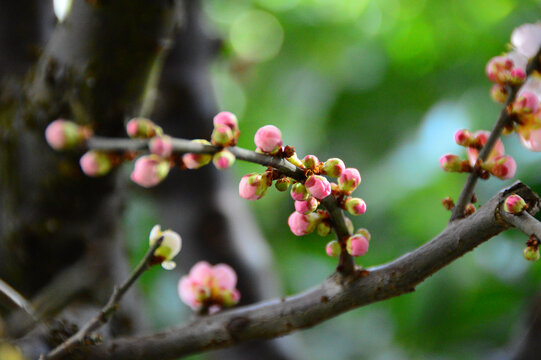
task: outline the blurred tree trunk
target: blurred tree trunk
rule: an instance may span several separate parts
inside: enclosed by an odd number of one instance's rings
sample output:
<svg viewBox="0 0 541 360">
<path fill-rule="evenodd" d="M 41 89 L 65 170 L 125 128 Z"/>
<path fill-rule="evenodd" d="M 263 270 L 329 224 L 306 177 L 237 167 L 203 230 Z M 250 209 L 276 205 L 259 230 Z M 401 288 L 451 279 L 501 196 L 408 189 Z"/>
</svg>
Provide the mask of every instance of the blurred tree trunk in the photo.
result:
<svg viewBox="0 0 541 360">
<path fill-rule="evenodd" d="M 44 141 L 44 131 L 47 124 L 60 116 L 91 125 L 99 135 L 118 136 L 123 134 L 125 119 L 137 114 L 151 68 L 171 33 L 175 19 L 174 3 L 168 0 L 122 0 L 111 2 L 75 0 L 65 23 L 56 26 L 37 64 L 30 71 L 23 82 L 3 81 L 2 98 L 0 109 L 0 137 L 2 152 L 0 160 L 0 197 L 1 201 L 0 244 L 0 276 L 30 299 L 71 265 L 81 262 L 80 275 L 70 277 L 74 282 L 52 292 L 55 297 L 65 297 L 61 303 L 77 300 L 78 306 L 101 307 L 110 294 L 113 284 L 126 277 L 128 271 L 122 236 L 119 226 L 123 207 L 122 190 L 114 173 L 99 179 L 91 179 L 83 175 L 78 166 L 78 154 L 55 153 Z M 40 43 L 39 30 L 22 32 L 20 41 L 2 40 L 3 65 L 7 64 L 1 73 L 11 75 L 12 68 L 21 75 L 31 62 L 19 63 L 19 59 L 26 59 L 29 46 Z M 141 310 L 134 301 L 134 296 L 128 296 L 116 318 L 114 333 L 132 332 L 142 326 Z M 9 5 L 2 14 L 18 27 L 28 24 L 28 14 L 37 14 L 34 23 L 41 24 L 40 16 L 49 15 L 38 11 L 41 5 L 30 7 Z M 12 52 L 15 64 L 11 68 L 6 61 Z"/>
<path fill-rule="evenodd" d="M 185 0 L 181 8 L 170 0 L 121 0 L 113 2 L 75 0 L 65 22 L 54 27 L 50 2 L 25 0 L 20 2 L 0 1 L 0 82 L 2 86 L 0 109 L 0 276 L 33 302 L 39 312 L 49 319 L 63 309 L 61 316 L 78 326 L 106 301 L 114 284 L 127 277 L 127 263 L 120 223 L 122 216 L 125 179 L 119 178 L 114 173 L 99 179 L 90 179 L 82 174 L 78 165 L 79 154 L 57 153 L 44 142 L 44 128 L 54 119 L 64 117 L 92 126 L 97 134 L 107 136 L 124 136 L 124 122 L 151 107 L 152 101 L 142 101 L 152 75 L 159 74 L 176 23 L 178 32 L 159 83 L 159 94 L 154 118 L 169 134 L 191 138 L 209 137 L 216 108 L 208 74 L 209 63 L 219 47 L 219 41 L 206 36 L 201 20 L 200 2 Z M 246 207 L 232 191 L 235 187 L 227 176 L 209 167 L 196 172 L 173 171 L 164 184 L 150 193 L 158 202 L 163 225 L 181 231 L 186 244 L 182 266 L 185 271 L 196 261 L 227 262 L 238 271 L 243 303 L 250 303 L 277 294 L 269 250 Z M 102 334 L 116 335 L 140 330 L 144 325 L 141 309 L 134 296 L 126 296 L 111 328 Z M 274 359 L 287 358 L 275 341 L 256 343 L 223 353 L 217 357 L 265 358 Z M 19 343 L 31 358 L 62 340 L 43 335 L 49 330 L 38 328 Z M 21 316 L 11 314 L 8 318 L 8 328 L 16 337 L 29 328 L 20 324 Z M 37 64 L 38 51 L 50 34 L 50 39 Z M 9 313 L 0 308 L 2 317 Z"/>
</svg>

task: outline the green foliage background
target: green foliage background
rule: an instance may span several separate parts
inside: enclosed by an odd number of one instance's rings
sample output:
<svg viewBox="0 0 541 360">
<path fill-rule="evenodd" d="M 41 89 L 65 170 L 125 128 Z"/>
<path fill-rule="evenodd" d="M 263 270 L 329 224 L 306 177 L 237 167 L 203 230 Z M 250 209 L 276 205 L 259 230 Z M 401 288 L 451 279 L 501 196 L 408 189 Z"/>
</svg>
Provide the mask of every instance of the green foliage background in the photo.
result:
<svg viewBox="0 0 541 360">
<path fill-rule="evenodd" d="M 387 262 L 425 243 L 445 227 L 449 214 L 441 205 L 441 199 L 447 195 L 457 198 L 467 175 L 445 173 L 439 169 L 438 157 L 448 152 L 464 155 L 464 151 L 453 142 L 453 134 L 458 128 L 491 129 L 501 107 L 489 99 L 490 84 L 484 74 L 485 63 L 493 56 L 505 51 L 512 29 L 522 23 L 538 21 L 540 12 L 539 2 L 520 0 L 433 1 L 423 0 L 208 0 L 204 3 L 210 26 L 225 40 L 223 52 L 211 70 L 220 109 L 238 113 L 242 134 L 239 146 L 253 148 L 253 134 L 261 125 L 274 124 L 282 130 L 285 143 L 294 145 L 300 155 L 315 154 L 322 160 L 336 156 L 360 170 L 364 180 L 354 195 L 364 198 L 368 205 L 367 214 L 353 219 L 357 227 L 366 227 L 373 233 L 369 254 L 356 261 L 366 267 Z M 350 312 L 314 328 L 295 335 L 293 342 L 299 348 L 298 359 L 480 359 L 495 354 L 520 333 L 526 311 L 539 287 L 541 264 L 527 262 L 521 257 L 526 237 L 515 231 L 509 231 L 485 244 L 428 279 L 411 294 Z M 325 240 L 317 236 L 296 237 L 288 231 L 287 218 L 294 208 L 290 196 L 271 190 L 264 199 L 250 204 L 274 252 L 276 264 L 286 294 L 292 294 L 317 284 L 334 270 L 336 261 L 324 255 Z M 518 177 L 539 192 L 541 188 L 541 155 L 525 151 L 513 135 L 504 139 L 507 151 L 518 161 Z M 157 286 L 167 293 L 153 304 L 160 307 L 160 301 L 169 301 L 182 307 L 170 285 L 178 279 L 170 277 L 154 285 L 147 280 L 142 285 L 151 292 Z M 510 182 L 492 180 L 480 182 L 477 192 L 481 204 Z M 238 180 L 244 173 L 261 170 L 259 166 L 238 162 L 233 171 Z M 127 221 L 141 219 L 142 204 L 134 202 Z M 167 323 L 164 316 L 154 310 L 160 324 Z M 146 217 L 145 229 L 155 223 Z"/>
</svg>

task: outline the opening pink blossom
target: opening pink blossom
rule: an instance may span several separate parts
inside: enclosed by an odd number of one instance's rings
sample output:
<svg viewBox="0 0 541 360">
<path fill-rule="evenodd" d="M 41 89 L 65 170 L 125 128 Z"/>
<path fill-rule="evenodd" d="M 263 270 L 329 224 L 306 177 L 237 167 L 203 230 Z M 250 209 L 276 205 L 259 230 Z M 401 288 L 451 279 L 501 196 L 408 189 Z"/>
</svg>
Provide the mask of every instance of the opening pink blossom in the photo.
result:
<svg viewBox="0 0 541 360">
<path fill-rule="evenodd" d="M 495 144 L 487 160 L 488 161 L 496 156 L 500 156 L 504 154 L 505 150 L 502 142 L 499 138 Z M 481 130 L 474 133 L 475 141 L 484 146 L 486 143 L 490 135 L 489 131 Z M 478 148 L 470 147 L 468 149 L 468 158 L 471 166 L 474 166 L 477 159 L 479 152 Z"/>
<path fill-rule="evenodd" d="M 237 274 L 228 264 L 218 264 L 214 266 L 204 261 L 200 261 L 193 266 L 188 275 L 181 278 L 178 285 L 178 291 L 180 299 L 194 310 L 198 310 L 205 308 L 210 312 L 219 310 L 224 307 L 229 307 L 235 305 L 240 299 L 240 292 L 236 289 L 237 279 Z"/>
</svg>

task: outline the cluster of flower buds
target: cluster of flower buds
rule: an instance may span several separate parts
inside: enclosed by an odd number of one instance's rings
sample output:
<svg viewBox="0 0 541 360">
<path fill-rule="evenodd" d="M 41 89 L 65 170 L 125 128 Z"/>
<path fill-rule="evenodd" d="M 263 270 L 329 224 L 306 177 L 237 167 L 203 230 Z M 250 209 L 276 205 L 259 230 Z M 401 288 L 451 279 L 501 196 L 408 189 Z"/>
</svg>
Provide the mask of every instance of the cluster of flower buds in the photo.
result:
<svg viewBox="0 0 541 360">
<path fill-rule="evenodd" d="M 177 264 L 173 260 L 179 253 L 182 247 L 182 241 L 179 234 L 171 230 L 162 231 L 160 225 L 155 225 L 152 229 L 149 236 L 149 246 L 153 246 L 159 238 L 163 238 L 161 244 L 154 252 L 152 260 L 151 260 L 153 264 L 161 264 L 162 267 L 167 270 L 171 270 L 175 268 Z"/>
<path fill-rule="evenodd" d="M 237 304 L 240 299 L 240 293 L 236 288 L 237 280 L 237 276 L 235 272 L 229 265 L 223 264 L 218 264 L 213 266 L 204 261 L 200 261 L 193 266 L 188 275 L 181 278 L 178 285 L 178 292 L 181 300 L 195 311 L 212 314 L 224 308 Z"/>
<path fill-rule="evenodd" d="M 349 196 L 362 181 L 359 171 L 354 168 L 346 168 L 344 162 L 336 157 L 321 163 L 315 155 L 307 155 L 301 161 L 291 146 L 282 147 L 283 143 L 280 130 L 272 125 L 267 125 L 260 128 L 256 133 L 254 139 L 257 152 L 281 157 L 303 170 L 306 176 L 305 181 L 298 181 L 287 177 L 272 170 L 267 170 L 264 174 L 254 173 L 246 175 L 241 179 L 239 186 L 239 195 L 248 200 L 257 200 L 264 196 L 268 188 L 275 182 L 275 187 L 280 191 L 287 191 L 291 184 L 290 194 L 294 201 L 295 211 L 288 217 L 288 224 L 293 234 L 300 236 L 310 234 L 317 229 L 317 233 L 322 236 L 327 236 L 332 230 L 328 212 L 318 208 L 322 200 L 329 196 L 334 196 L 342 208 L 353 215 L 362 215 L 366 210 L 366 203 L 362 199 Z M 358 256 L 364 254 L 367 248 L 358 246 L 358 240 L 353 239 L 352 246 L 347 247 L 351 255 Z M 337 178 L 337 183 L 331 183 L 326 177 Z M 353 232 L 351 221 L 347 218 L 346 222 Z"/>
<path fill-rule="evenodd" d="M 202 154 L 188 153 L 183 155 L 182 160 L 187 169 L 198 169 L 206 165 L 212 161 L 216 168 L 221 169 L 226 169 L 233 165 L 236 159 L 233 153 L 227 149 L 227 147 L 236 145 L 240 134 L 237 117 L 232 113 L 225 111 L 217 114 L 213 120 L 214 128 L 211 137 L 211 142 L 201 139 L 197 139 L 192 141 L 205 145 L 213 145 L 223 148 L 213 155 L 209 154 Z"/>
<path fill-rule="evenodd" d="M 87 126 L 79 125 L 74 122 L 62 119 L 57 119 L 50 123 L 45 130 L 45 137 L 48 144 L 55 150 L 67 150 L 75 148 L 84 144 L 93 134 L 92 130 Z"/>
<path fill-rule="evenodd" d="M 541 79 L 535 75 L 527 78 L 526 66 L 531 58 L 537 53 L 541 45 L 541 23 L 525 24 L 515 29 L 511 37 L 512 51 L 503 55 L 492 58 L 486 66 L 486 72 L 489 79 L 495 83 L 491 90 L 491 95 L 494 100 L 501 103 L 506 103 L 510 87 L 521 86 L 516 99 L 506 108 L 513 122 L 506 125 L 504 129 L 504 135 L 516 131 L 523 145 L 531 151 L 541 151 L 541 108 L 539 104 L 539 96 L 541 96 Z"/>
<path fill-rule="evenodd" d="M 504 154 L 505 150 L 501 140 L 497 140 L 486 161 L 482 162 L 478 159 L 479 151 L 486 143 L 490 134 L 488 131 L 478 131 L 474 133 L 464 130 L 458 130 L 455 134 L 455 140 L 457 144 L 466 147 L 468 151 L 468 160 L 462 160 L 457 155 L 449 154 L 443 155 L 440 159 L 440 165 L 444 171 L 451 172 L 471 172 L 478 164 L 482 170 L 481 177 L 486 179 L 491 174 L 503 180 L 514 177 L 516 170 L 516 161 L 510 156 Z"/>
<path fill-rule="evenodd" d="M 371 235 L 367 229 L 359 229 L 354 235 L 349 236 L 345 244 L 347 252 L 351 255 L 356 257 L 364 255 L 368 251 Z M 336 240 L 334 240 L 327 243 L 326 248 L 326 252 L 328 256 L 334 257 L 338 257 L 342 251 L 340 243 Z"/>
</svg>

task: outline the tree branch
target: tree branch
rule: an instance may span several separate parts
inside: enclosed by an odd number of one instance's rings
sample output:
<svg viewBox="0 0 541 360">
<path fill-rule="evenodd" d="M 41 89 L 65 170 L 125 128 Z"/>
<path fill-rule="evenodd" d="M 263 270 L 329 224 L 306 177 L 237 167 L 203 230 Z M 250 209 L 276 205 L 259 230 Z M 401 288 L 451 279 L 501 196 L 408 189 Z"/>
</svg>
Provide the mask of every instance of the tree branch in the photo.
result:
<svg viewBox="0 0 541 360">
<path fill-rule="evenodd" d="M 349 310 L 414 291 L 417 284 L 482 243 L 510 227 L 499 214 L 503 202 L 509 194 L 519 194 L 529 204 L 531 213 L 537 211 L 538 196 L 525 185 L 518 182 L 508 188 L 502 190 L 472 215 L 462 220 L 452 222 L 434 239 L 415 250 L 387 264 L 363 271 L 359 270 L 347 278 L 334 274 L 317 287 L 300 294 L 283 299 L 264 302 L 231 310 L 211 316 L 200 318 L 184 326 L 152 335 L 117 339 L 83 349 L 82 359 L 105 360 L 126 360 L 171 359 L 203 351 L 227 347 L 250 340 L 282 336 L 296 330 L 313 326 Z"/>
<path fill-rule="evenodd" d="M 342 244 L 342 249 L 337 270 L 341 274 L 348 275 L 352 273 L 354 269 L 354 259 L 345 249 L 345 240 L 351 235 L 348 230 L 345 221 L 344 215 L 337 202 L 331 195 L 321 201 L 321 203 L 329 212 L 331 221 L 339 242 Z M 283 158 L 259 153 L 238 147 L 228 147 L 229 151 L 234 154 L 237 159 L 275 168 L 283 174 L 296 180 L 301 181 L 307 180 L 304 171 Z M 92 137 L 86 142 L 87 147 L 92 149 L 106 151 L 143 151 L 148 149 L 148 140 L 140 139 L 123 139 L 99 137 Z M 173 152 L 180 154 L 187 153 L 214 154 L 222 148 L 212 145 L 206 145 L 179 138 L 172 138 Z"/>
<path fill-rule="evenodd" d="M 536 235 L 538 239 L 541 239 L 541 223 L 534 217 L 529 213 L 525 211 L 518 215 L 511 214 L 502 209 L 501 214 L 502 218 L 509 224 L 521 231 L 528 236 L 531 236 L 532 234 Z"/>
<path fill-rule="evenodd" d="M 60 359 L 78 345 L 83 343 L 88 336 L 94 331 L 98 329 L 109 320 L 118 307 L 118 304 L 126 292 L 144 272 L 150 268 L 152 259 L 155 251 L 161 244 L 163 240 L 163 235 L 149 248 L 144 257 L 134 270 L 130 276 L 119 288 L 115 288 L 109 300 L 103 309 L 74 335 L 54 349 L 49 354 L 40 356 L 40 360 L 55 360 Z"/>
</svg>

